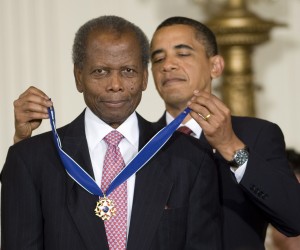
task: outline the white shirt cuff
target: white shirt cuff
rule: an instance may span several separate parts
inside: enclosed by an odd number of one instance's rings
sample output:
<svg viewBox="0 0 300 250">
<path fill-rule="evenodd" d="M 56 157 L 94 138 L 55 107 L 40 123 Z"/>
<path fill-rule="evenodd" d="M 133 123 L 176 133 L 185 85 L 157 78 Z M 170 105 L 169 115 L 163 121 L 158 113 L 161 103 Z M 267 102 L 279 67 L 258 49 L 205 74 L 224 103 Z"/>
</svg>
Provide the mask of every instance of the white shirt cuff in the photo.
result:
<svg viewBox="0 0 300 250">
<path fill-rule="evenodd" d="M 248 161 L 245 162 L 245 163 L 236 169 L 232 167 L 230 168 L 232 172 L 233 172 L 238 183 L 240 183 L 241 180 L 246 170 L 247 164 Z"/>
</svg>

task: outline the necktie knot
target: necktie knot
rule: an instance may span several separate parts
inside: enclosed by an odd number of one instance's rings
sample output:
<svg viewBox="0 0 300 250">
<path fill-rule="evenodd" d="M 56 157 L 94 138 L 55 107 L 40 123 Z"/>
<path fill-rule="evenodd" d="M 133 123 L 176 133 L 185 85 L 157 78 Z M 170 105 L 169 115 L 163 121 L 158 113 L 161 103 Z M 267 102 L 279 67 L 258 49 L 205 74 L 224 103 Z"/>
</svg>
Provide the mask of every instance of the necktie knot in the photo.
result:
<svg viewBox="0 0 300 250">
<path fill-rule="evenodd" d="M 186 126 L 182 126 L 178 128 L 177 131 L 181 132 L 188 135 L 192 135 L 191 134 L 193 131 L 189 128 Z"/>
<path fill-rule="evenodd" d="M 124 137 L 121 133 L 116 130 L 114 130 L 112 131 L 104 137 L 104 141 L 109 145 L 118 146 L 118 145 L 120 142 Z"/>
</svg>

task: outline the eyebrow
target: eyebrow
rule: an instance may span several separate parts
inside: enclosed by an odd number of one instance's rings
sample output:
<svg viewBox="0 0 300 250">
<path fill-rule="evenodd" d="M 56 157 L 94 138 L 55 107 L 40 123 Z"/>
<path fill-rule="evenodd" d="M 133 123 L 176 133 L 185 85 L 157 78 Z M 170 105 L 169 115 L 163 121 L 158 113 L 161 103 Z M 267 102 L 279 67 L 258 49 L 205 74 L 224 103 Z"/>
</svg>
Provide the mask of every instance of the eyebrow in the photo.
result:
<svg viewBox="0 0 300 250">
<path fill-rule="evenodd" d="M 175 50 L 180 49 L 186 49 L 194 51 L 194 49 L 190 46 L 186 44 L 179 44 L 174 46 Z M 151 58 L 152 60 L 154 56 L 160 53 L 163 53 L 163 49 L 158 49 L 154 51 L 151 53 Z"/>
<path fill-rule="evenodd" d="M 184 44 L 181 44 L 177 45 L 173 48 L 178 49 L 185 49 L 194 50 L 191 46 Z"/>
</svg>

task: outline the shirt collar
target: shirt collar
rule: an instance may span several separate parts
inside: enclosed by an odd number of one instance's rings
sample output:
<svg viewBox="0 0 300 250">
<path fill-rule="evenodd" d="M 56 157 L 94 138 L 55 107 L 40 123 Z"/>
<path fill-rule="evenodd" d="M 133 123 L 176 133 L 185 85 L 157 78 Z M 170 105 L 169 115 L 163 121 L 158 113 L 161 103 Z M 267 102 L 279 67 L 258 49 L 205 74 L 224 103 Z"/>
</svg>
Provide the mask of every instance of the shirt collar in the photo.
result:
<svg viewBox="0 0 300 250">
<path fill-rule="evenodd" d="M 109 133 L 114 130 L 114 129 L 99 118 L 87 107 L 85 113 L 85 126 L 86 136 L 90 150 L 93 150 L 102 139 Z M 116 130 L 121 133 L 128 142 L 138 150 L 139 134 L 138 120 L 137 117 L 136 112 L 133 112 Z"/>
<path fill-rule="evenodd" d="M 182 126 L 186 126 L 192 130 L 193 131 L 192 136 L 197 137 L 195 138 L 200 138 L 201 132 L 202 134 L 202 129 L 198 123 L 193 119 L 190 119 L 189 121 L 184 124 L 181 124 L 180 127 Z M 166 110 L 166 121 L 167 125 L 172 122 L 175 118 L 168 112 Z"/>
</svg>

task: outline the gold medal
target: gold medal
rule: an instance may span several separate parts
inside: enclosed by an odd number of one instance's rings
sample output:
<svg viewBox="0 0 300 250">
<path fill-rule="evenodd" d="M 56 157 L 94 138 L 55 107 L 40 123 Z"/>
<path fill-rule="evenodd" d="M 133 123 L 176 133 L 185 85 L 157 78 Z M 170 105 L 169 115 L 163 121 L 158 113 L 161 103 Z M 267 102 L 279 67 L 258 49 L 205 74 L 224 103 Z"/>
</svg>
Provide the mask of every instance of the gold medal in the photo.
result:
<svg viewBox="0 0 300 250">
<path fill-rule="evenodd" d="M 96 207 L 94 211 L 95 211 L 96 216 L 100 217 L 103 221 L 109 220 L 110 218 L 116 214 L 116 209 L 114 206 L 114 205 L 113 201 L 104 196 L 105 197 L 100 197 L 98 203 L 97 201 Z"/>
</svg>

